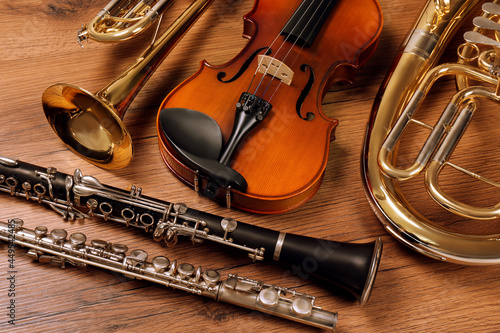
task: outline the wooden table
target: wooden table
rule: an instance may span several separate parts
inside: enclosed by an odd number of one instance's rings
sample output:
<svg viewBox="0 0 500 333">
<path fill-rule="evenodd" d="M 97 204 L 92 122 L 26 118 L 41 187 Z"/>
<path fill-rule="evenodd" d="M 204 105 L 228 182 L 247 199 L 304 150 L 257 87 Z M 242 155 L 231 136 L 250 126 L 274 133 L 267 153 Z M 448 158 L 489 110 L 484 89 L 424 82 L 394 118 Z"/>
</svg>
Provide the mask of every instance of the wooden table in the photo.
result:
<svg viewBox="0 0 500 333">
<path fill-rule="evenodd" d="M 463 266 L 434 260 L 409 249 L 387 233 L 367 203 L 360 176 L 360 155 L 366 126 L 375 96 L 401 42 L 417 17 L 425 1 L 380 0 L 385 22 L 375 55 L 357 72 L 357 81 L 352 85 L 343 83 L 335 85 L 324 99 L 323 108 L 326 115 L 340 120 L 331 148 L 324 180 L 317 194 L 306 204 L 287 213 L 276 215 L 258 215 L 223 207 L 188 188 L 170 173 L 159 154 L 155 121 L 158 106 L 167 93 L 194 72 L 203 58 L 212 64 L 222 64 L 234 57 L 247 41 L 241 37 L 243 15 L 253 7 L 253 1 L 217 0 L 172 52 L 134 100 L 124 118 L 133 139 L 136 152 L 132 164 L 123 169 L 113 171 L 102 169 L 84 161 L 69 151 L 51 129 L 42 111 L 41 95 L 48 86 L 57 82 L 70 83 L 95 92 L 124 70 L 147 46 L 151 32 L 132 40 L 117 44 L 85 43 L 83 50 L 76 41 L 76 34 L 81 24 L 90 20 L 106 2 L 102 1 L 27 0 L 0 4 L 0 54 L 1 64 L 0 96 L 0 155 L 47 167 L 53 166 L 70 175 L 77 168 L 106 184 L 125 189 L 132 184 L 141 186 L 145 195 L 173 202 L 183 202 L 192 208 L 277 230 L 343 242 L 370 242 L 381 236 L 384 248 L 379 270 L 370 300 L 364 307 L 340 291 L 311 279 L 302 279 L 290 273 L 289 269 L 275 263 L 252 263 L 245 255 L 208 243 L 194 246 L 186 239 L 173 248 L 167 248 L 131 228 L 99 220 L 65 221 L 47 207 L 1 194 L 0 199 L 0 219 L 23 218 L 27 227 L 44 226 L 84 232 L 89 239 L 98 238 L 146 250 L 151 256 L 165 254 L 170 258 L 218 270 L 223 277 L 234 273 L 317 296 L 316 304 L 325 309 L 339 312 L 338 332 L 490 332 L 500 328 L 500 266 Z M 25 257 L 26 249 L 16 248 L 15 267 L 15 326 L 8 323 L 8 284 L 7 247 L 4 243 L 0 249 L 0 330 L 4 332 L 154 332 L 205 331 L 209 332 L 316 331 L 303 325 L 145 282 L 131 279 L 95 268 L 78 269 L 70 266 L 64 270 L 35 262 Z M 472 136 L 471 159 L 484 153 L 478 149 L 487 142 L 491 159 L 488 164 L 498 167 L 498 135 L 482 136 Z M 427 199 L 423 186 L 413 190 L 416 203 L 438 220 L 446 214 Z M 464 231 L 485 232 L 495 229 L 495 222 L 476 222 L 471 226 L 458 222 Z M 172 21 L 190 2 L 178 0 L 165 15 L 165 21 Z M 433 96 L 434 100 L 446 101 L 454 84 L 449 80 Z M 484 123 L 491 124 L 500 117 L 492 112 Z M 468 193 L 472 190 L 462 183 L 461 193 Z M 449 50 L 449 58 L 454 60 L 454 50 Z"/>
</svg>

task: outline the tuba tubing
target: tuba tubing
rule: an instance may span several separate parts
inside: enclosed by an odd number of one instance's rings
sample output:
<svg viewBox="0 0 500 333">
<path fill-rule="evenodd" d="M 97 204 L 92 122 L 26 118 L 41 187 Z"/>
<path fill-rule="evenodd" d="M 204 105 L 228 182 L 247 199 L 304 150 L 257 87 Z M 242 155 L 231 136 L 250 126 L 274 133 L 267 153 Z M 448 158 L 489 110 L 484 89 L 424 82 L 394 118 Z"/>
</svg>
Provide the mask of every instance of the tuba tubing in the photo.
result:
<svg viewBox="0 0 500 333">
<path fill-rule="evenodd" d="M 465 235 L 446 229 L 427 219 L 408 203 L 401 192 L 397 179 L 389 176 L 382 170 L 378 157 L 386 138 L 403 111 L 413 97 L 422 79 L 438 61 L 443 51 L 461 23 L 461 19 L 467 17 L 476 6 L 485 1 L 475 0 L 467 0 L 440 2 L 429 0 L 424 7 L 413 28 L 407 36 L 377 94 L 366 130 L 361 159 L 362 178 L 366 195 L 375 213 L 389 233 L 397 239 L 417 252 L 439 260 L 462 264 L 500 264 L 500 235 Z M 395 149 L 391 155 L 387 154 L 389 158 L 395 158 Z"/>
<path fill-rule="evenodd" d="M 140 188 L 132 187 L 131 191 L 121 190 L 111 186 L 101 184 L 96 178 L 82 175 L 77 169 L 73 176 L 58 171 L 54 168 L 44 168 L 24 162 L 0 157 L 0 192 L 8 193 L 12 196 L 46 204 L 67 219 L 80 219 L 96 217 L 139 229 L 151 236 L 157 241 L 165 241 L 168 246 L 175 245 L 179 236 L 189 237 L 194 244 L 206 240 L 246 252 L 254 261 L 273 260 L 289 266 L 294 274 L 301 278 L 317 277 L 350 293 L 363 305 L 367 302 L 371 293 L 381 257 L 382 243 L 380 239 L 367 243 L 346 243 L 286 233 L 257 226 L 193 209 L 181 203 L 175 204 L 142 195 Z"/>
</svg>

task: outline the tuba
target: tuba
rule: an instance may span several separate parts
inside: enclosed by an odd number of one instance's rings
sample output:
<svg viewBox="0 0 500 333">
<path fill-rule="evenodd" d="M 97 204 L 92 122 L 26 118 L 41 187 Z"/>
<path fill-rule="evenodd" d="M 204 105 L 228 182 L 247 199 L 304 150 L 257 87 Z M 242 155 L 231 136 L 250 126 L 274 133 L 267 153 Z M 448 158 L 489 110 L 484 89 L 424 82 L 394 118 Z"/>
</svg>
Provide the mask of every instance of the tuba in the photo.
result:
<svg viewBox="0 0 500 333">
<path fill-rule="evenodd" d="M 455 198 L 441 184 L 440 177 L 448 167 L 495 187 L 500 187 L 498 183 L 450 161 L 451 156 L 483 100 L 500 102 L 499 79 L 499 57 L 496 53 L 500 48 L 496 35 L 500 28 L 498 21 L 500 6 L 494 2 L 474 0 L 429 0 L 413 28 L 403 43 L 389 74 L 385 78 L 375 101 L 367 129 L 361 158 L 363 183 L 369 201 L 375 213 L 389 233 L 401 242 L 420 253 L 439 260 L 462 264 L 500 264 L 500 234 L 471 234 L 459 232 L 432 220 L 417 209 L 403 193 L 405 182 L 423 180 L 428 194 L 446 213 L 461 219 L 470 219 L 478 223 L 485 220 L 496 220 L 500 215 L 500 204 L 485 206 L 471 205 Z M 448 77 L 456 81 L 457 91 L 450 99 L 444 111 L 433 126 L 416 119 L 417 112 L 429 105 L 424 100 L 437 80 Z M 398 160 L 398 148 L 400 153 L 402 134 L 408 130 L 410 124 L 416 124 L 428 129 L 429 133 L 416 158 L 405 165 Z M 438 63 L 444 51 L 464 20 L 470 20 L 472 14 L 481 13 L 473 21 L 475 29 L 464 34 L 465 41 L 457 50 L 459 60 L 454 63 Z"/>
<path fill-rule="evenodd" d="M 128 68 L 95 94 L 70 84 L 55 84 L 46 89 L 42 96 L 42 104 L 47 119 L 52 128 L 70 150 L 85 160 L 103 168 L 112 169 L 118 169 L 127 166 L 133 158 L 133 152 L 132 139 L 122 120 L 126 110 L 145 83 L 180 40 L 211 4 L 214 0 L 195 0 L 169 27 L 166 31 L 139 56 Z M 96 24 L 89 24 L 86 29 L 96 29 Z M 131 28 L 127 26 L 123 27 L 126 31 Z M 141 23 L 138 29 L 147 23 Z M 81 37 L 86 34 L 81 32 Z"/>
</svg>

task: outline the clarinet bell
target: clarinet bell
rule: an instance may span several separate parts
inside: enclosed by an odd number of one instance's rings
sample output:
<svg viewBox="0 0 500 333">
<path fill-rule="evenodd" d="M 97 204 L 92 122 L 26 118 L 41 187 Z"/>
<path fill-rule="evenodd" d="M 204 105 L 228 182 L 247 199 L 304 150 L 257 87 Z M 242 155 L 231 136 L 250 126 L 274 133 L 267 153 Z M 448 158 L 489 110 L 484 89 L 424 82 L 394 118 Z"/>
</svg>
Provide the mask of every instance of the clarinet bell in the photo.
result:
<svg viewBox="0 0 500 333">
<path fill-rule="evenodd" d="M 379 238 L 372 242 L 368 243 L 343 243 L 291 234 L 287 234 L 284 241 L 279 257 L 279 261 L 292 265 L 292 267 L 296 267 L 299 262 L 300 272 L 309 274 L 343 289 L 350 293 L 357 299 L 360 305 L 364 304 L 369 300 L 374 283 L 380 260 L 383 246 L 381 239 Z"/>
</svg>

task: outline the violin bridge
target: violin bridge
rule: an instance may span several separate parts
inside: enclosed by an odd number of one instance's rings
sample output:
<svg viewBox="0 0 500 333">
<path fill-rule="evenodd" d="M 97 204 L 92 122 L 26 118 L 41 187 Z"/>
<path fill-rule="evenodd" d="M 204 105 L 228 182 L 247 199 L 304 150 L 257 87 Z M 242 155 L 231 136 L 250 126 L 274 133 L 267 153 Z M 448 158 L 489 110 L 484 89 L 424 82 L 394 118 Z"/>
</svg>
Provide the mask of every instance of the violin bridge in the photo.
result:
<svg viewBox="0 0 500 333">
<path fill-rule="evenodd" d="M 270 56 L 264 55 L 259 55 L 258 58 L 259 63 L 258 72 L 262 74 L 268 74 L 280 80 L 287 85 L 291 84 L 294 73 L 287 65 L 280 61 Z"/>
</svg>

